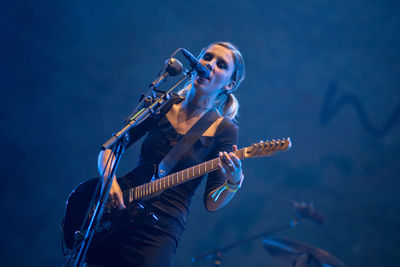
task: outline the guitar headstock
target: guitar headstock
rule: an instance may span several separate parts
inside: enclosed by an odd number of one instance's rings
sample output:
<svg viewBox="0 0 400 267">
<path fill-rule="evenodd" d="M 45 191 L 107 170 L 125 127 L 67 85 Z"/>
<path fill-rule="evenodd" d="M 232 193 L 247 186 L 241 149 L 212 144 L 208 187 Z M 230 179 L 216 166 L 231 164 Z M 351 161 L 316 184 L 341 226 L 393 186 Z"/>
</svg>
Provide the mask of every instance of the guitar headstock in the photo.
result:
<svg viewBox="0 0 400 267">
<path fill-rule="evenodd" d="M 292 145 L 290 137 L 276 140 L 272 139 L 271 141 L 267 140 L 268 141 L 261 141 L 243 149 L 243 158 L 259 157 L 272 155 L 273 154 L 279 151 L 286 151 L 290 149 Z"/>
</svg>

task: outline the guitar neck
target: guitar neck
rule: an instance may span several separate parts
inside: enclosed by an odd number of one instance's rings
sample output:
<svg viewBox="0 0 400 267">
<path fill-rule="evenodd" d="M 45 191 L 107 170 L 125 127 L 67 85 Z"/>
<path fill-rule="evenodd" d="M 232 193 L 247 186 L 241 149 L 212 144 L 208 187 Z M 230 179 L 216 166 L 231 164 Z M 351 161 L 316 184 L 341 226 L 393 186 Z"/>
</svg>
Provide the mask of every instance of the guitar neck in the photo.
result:
<svg viewBox="0 0 400 267">
<path fill-rule="evenodd" d="M 218 165 L 220 161 L 219 157 L 213 159 L 194 166 L 172 174 L 166 176 L 144 184 L 127 190 L 122 193 L 129 198 L 129 202 L 142 199 L 150 196 L 154 194 L 155 195 L 165 190 L 186 182 L 193 179 L 206 174 L 214 171 L 218 169 Z M 244 157 L 244 148 L 235 152 L 236 156 L 241 159 Z"/>
<path fill-rule="evenodd" d="M 123 192 L 124 196 L 130 203 L 135 200 L 139 200 L 158 194 L 167 189 L 178 185 L 193 179 L 211 172 L 217 170 L 220 160 L 221 159 L 218 157 L 208 161 L 158 179 L 133 188 L 127 190 Z M 270 156 L 278 151 L 284 151 L 289 150 L 292 144 L 290 138 L 280 140 L 262 141 L 241 149 L 235 152 L 235 155 L 240 159 L 256 157 Z"/>
</svg>

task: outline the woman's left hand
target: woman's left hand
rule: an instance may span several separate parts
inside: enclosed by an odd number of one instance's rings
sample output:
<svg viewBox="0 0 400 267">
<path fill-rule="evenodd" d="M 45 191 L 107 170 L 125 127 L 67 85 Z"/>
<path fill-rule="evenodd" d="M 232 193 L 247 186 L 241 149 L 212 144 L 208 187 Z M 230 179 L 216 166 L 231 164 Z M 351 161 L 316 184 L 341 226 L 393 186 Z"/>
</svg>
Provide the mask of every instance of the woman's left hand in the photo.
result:
<svg viewBox="0 0 400 267">
<path fill-rule="evenodd" d="M 219 167 L 220 171 L 224 174 L 230 184 L 234 185 L 240 183 L 243 176 L 241 160 L 234 154 L 238 150 L 236 145 L 233 145 L 233 152 L 228 153 L 226 152 L 219 152 L 220 161 L 219 163 Z"/>
</svg>

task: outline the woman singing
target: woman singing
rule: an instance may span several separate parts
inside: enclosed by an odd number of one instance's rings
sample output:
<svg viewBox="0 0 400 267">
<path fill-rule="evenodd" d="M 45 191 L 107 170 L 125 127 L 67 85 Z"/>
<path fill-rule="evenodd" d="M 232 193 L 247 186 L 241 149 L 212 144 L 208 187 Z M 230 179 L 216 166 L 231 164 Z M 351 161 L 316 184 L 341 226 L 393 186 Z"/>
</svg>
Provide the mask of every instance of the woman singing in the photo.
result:
<svg viewBox="0 0 400 267">
<path fill-rule="evenodd" d="M 179 93 L 183 100 L 177 101 L 169 106 L 166 112 L 156 115 L 148 119 L 136 129 L 131 130 L 130 144 L 136 141 L 142 136 L 147 133 L 142 145 L 139 162 L 136 168 L 121 179 L 129 184 L 140 184 L 148 182 L 137 177 L 143 177 L 143 173 L 149 172 L 147 179 L 153 176 L 154 164 L 158 165 L 171 148 L 180 140 L 203 115 L 212 110 L 217 114 L 216 119 L 204 132 L 200 138 L 185 152 L 170 173 L 185 169 L 216 157 L 220 157 L 219 169 L 208 174 L 204 197 L 204 203 L 207 211 L 216 211 L 228 203 L 242 183 L 244 177 L 241 162 L 232 152 L 237 151 L 238 127 L 231 121 L 236 117 L 239 105 L 233 93 L 237 89 L 244 78 L 245 74 L 244 62 L 240 52 L 229 42 L 216 42 L 203 49 L 199 56 L 200 63 L 211 71 L 208 79 L 202 78 L 197 75 L 193 75 L 191 80 Z M 158 222 L 154 224 L 147 223 L 118 229 L 107 237 L 105 241 L 95 246 L 89 251 L 86 266 L 171 266 L 173 261 L 176 249 L 184 228 L 192 196 L 204 176 L 195 179 L 166 190 L 160 195 L 145 202 L 148 207 L 157 214 Z M 114 177 L 109 196 L 108 206 L 113 208 L 124 209 L 125 205 L 122 196 L 120 186 Z M 99 154 L 99 170 L 103 177 L 107 177 L 109 167 L 106 163 L 109 156 L 114 157 L 110 149 Z"/>
</svg>

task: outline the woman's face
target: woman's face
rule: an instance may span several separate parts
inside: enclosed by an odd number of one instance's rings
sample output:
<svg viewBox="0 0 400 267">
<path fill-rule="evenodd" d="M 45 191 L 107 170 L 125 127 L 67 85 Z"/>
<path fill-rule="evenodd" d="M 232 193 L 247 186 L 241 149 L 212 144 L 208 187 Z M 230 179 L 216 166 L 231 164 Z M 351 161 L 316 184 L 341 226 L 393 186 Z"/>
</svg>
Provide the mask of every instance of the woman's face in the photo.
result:
<svg viewBox="0 0 400 267">
<path fill-rule="evenodd" d="M 194 81 L 194 87 L 199 91 L 206 94 L 212 95 L 217 94 L 222 90 L 229 90 L 233 88 L 234 82 L 231 81 L 231 77 L 234 69 L 234 63 L 233 56 L 231 50 L 220 45 L 213 45 L 207 49 L 199 61 L 202 65 L 206 67 L 210 70 L 210 74 L 208 79 L 202 78 L 197 75 Z"/>
</svg>

